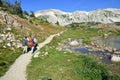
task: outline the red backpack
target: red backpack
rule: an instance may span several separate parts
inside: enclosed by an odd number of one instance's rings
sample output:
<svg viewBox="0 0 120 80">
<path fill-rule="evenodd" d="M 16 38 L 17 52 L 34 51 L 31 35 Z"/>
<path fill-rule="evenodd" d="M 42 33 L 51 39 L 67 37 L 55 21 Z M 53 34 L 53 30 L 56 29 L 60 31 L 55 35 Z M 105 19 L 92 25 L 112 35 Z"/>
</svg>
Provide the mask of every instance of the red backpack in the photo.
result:
<svg viewBox="0 0 120 80">
<path fill-rule="evenodd" d="M 34 42 L 32 38 L 29 40 L 29 46 L 32 47 L 34 46 Z"/>
</svg>

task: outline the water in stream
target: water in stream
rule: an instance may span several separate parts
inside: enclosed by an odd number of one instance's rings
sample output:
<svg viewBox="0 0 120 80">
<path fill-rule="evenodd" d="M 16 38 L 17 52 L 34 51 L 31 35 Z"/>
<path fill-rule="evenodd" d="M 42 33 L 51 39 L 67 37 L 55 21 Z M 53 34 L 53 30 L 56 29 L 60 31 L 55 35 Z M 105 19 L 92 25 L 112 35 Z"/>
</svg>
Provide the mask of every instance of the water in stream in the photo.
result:
<svg viewBox="0 0 120 80">
<path fill-rule="evenodd" d="M 113 38 L 106 39 L 102 42 L 105 42 L 103 43 L 109 46 L 112 46 L 114 48 L 120 49 L 120 37 L 111 37 Z"/>
<path fill-rule="evenodd" d="M 71 46 L 67 47 L 67 48 L 73 51 L 78 52 L 85 54 L 97 54 L 98 56 L 98 54 L 102 56 L 102 57 L 101 61 L 105 63 L 111 63 L 111 59 L 110 61 L 111 57 L 111 54 L 112 56 L 113 52 L 103 51 L 93 51 L 89 50 L 89 47 L 72 47 Z M 99 41 L 101 42 L 107 46 L 110 46 L 119 50 L 120 50 L 120 37 L 110 37 L 112 38 L 102 39 Z"/>
</svg>

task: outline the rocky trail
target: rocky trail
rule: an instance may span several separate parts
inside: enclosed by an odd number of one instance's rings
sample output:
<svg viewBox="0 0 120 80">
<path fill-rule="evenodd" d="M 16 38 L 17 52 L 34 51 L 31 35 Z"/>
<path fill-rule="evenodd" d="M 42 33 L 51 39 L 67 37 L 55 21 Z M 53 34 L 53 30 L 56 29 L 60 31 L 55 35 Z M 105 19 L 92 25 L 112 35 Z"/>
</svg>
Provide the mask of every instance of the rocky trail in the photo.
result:
<svg viewBox="0 0 120 80">
<path fill-rule="evenodd" d="M 33 55 L 33 53 L 32 55 L 29 51 L 29 53 L 23 54 L 17 59 L 16 60 L 14 63 L 6 73 L 3 77 L 0 78 L 0 80 L 27 80 L 26 77 L 26 68 L 27 66 L 30 62 Z M 62 33 L 64 32 L 61 32 L 53 35 L 50 35 L 46 40 L 38 45 L 38 50 L 47 44 L 50 43 L 53 38 L 53 37 L 58 36 Z"/>
</svg>

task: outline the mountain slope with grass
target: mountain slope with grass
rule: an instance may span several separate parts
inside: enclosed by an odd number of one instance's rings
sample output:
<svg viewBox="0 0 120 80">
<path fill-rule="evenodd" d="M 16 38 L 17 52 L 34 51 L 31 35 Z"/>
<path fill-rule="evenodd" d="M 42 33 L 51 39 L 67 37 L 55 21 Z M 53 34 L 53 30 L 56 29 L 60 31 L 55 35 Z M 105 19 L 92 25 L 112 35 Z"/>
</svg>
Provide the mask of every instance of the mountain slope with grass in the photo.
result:
<svg viewBox="0 0 120 80">
<path fill-rule="evenodd" d="M 34 17 L 29 17 L 26 15 L 27 16 L 23 16 L 26 18 L 22 18 L 15 14 L 12 14 L 7 11 L 3 10 L 3 8 L 1 8 L 0 11 L 0 45 L 1 43 L 0 48 L 0 76 L 2 76 L 9 68 L 11 64 L 13 64 L 17 57 L 18 57 L 22 54 L 22 50 L 21 46 L 22 48 L 21 42 L 23 38 L 24 37 L 26 36 L 30 38 L 31 37 L 36 36 L 36 37 L 39 43 L 40 42 L 41 42 L 46 39 L 49 35 L 57 33 L 61 31 L 63 29 L 59 26 L 57 26 L 46 23 Z"/>
</svg>

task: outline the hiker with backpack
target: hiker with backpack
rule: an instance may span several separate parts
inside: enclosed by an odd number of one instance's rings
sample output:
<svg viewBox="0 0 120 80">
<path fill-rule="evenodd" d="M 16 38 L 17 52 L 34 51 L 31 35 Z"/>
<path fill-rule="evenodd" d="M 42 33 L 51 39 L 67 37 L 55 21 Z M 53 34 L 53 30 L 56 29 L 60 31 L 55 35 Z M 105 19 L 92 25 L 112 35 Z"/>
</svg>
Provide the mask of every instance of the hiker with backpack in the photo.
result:
<svg viewBox="0 0 120 80">
<path fill-rule="evenodd" d="M 29 40 L 29 45 L 31 48 L 31 53 L 34 53 L 37 49 L 38 43 L 36 38 L 34 37 Z"/>
<path fill-rule="evenodd" d="M 32 53 L 34 53 L 37 49 L 38 43 L 36 38 L 35 37 L 33 38 L 34 46 Z"/>
<path fill-rule="evenodd" d="M 33 52 L 34 44 L 33 38 L 30 38 L 28 42 L 29 47 L 31 51 L 31 54 Z"/>
<path fill-rule="evenodd" d="M 27 53 L 28 52 L 27 48 L 28 50 L 28 41 L 27 37 L 24 37 L 22 41 L 23 51 L 23 53 Z"/>
</svg>

